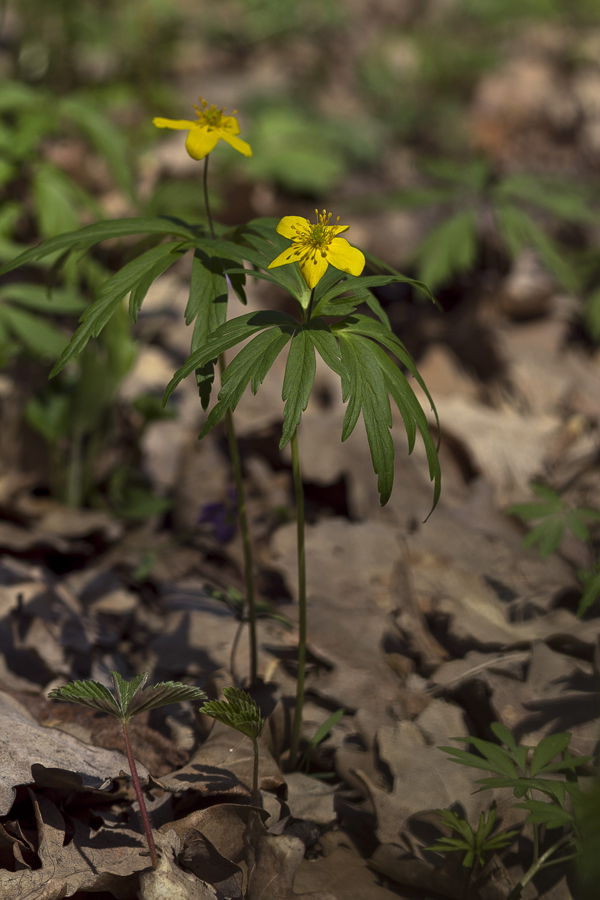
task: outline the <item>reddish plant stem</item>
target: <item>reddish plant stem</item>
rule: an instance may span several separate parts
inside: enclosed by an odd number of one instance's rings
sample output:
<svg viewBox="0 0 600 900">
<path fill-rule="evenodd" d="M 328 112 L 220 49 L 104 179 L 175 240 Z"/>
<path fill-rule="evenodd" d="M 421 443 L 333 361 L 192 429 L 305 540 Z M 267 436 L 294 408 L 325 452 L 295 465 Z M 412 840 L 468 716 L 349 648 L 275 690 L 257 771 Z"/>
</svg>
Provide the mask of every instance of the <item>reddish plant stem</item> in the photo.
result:
<svg viewBox="0 0 600 900">
<path fill-rule="evenodd" d="M 139 804 L 141 816 L 148 845 L 153 868 L 156 869 L 158 865 L 158 857 L 152 833 L 152 830 L 141 786 L 131 745 L 127 721 L 123 720 L 121 722 L 126 751 L 136 796 Z"/>
</svg>

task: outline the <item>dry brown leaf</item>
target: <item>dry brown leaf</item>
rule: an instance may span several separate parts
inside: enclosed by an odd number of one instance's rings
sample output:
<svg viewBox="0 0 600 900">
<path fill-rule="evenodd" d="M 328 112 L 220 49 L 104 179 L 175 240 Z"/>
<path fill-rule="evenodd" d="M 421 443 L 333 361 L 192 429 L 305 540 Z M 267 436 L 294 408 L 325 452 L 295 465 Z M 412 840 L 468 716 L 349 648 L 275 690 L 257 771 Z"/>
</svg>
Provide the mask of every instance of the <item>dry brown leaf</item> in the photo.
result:
<svg viewBox="0 0 600 900">
<path fill-rule="evenodd" d="M 381 726 L 377 735 L 380 757 L 388 766 L 393 778 L 393 787 L 391 793 L 372 781 L 365 773 L 357 772 L 368 789 L 375 807 L 377 818 L 377 838 L 382 843 L 398 843 L 406 822 L 410 817 L 420 813 L 459 804 L 470 821 L 476 822 L 483 808 L 487 809 L 492 798 L 490 794 L 472 793 L 478 789 L 475 783 L 477 774 L 463 766 L 459 766 L 436 747 L 426 745 L 419 731 L 413 723 L 401 722 L 393 726 Z"/>
<path fill-rule="evenodd" d="M 58 808 L 46 797 L 38 797 L 29 791 L 35 810 L 39 844 L 38 853 L 42 868 L 21 870 L 16 872 L 0 871 L 0 885 L 2 900 L 56 900 L 70 896 L 79 890 L 109 891 L 119 900 L 129 900 L 136 896 L 139 872 L 149 866 L 149 857 L 140 855 L 146 850 L 142 837 L 129 829 L 118 827 L 104 828 L 96 832 L 74 819 L 74 833 L 69 841 L 65 844 L 65 822 Z"/>
<path fill-rule="evenodd" d="M 299 894 L 294 893 L 293 886 L 295 874 L 304 857 L 305 846 L 299 838 L 286 835 L 275 835 L 264 833 L 258 839 L 255 849 L 255 864 L 250 875 L 248 889 L 248 900 L 337 900 L 328 892 L 321 891 Z"/>
<path fill-rule="evenodd" d="M 194 790 L 206 796 L 217 795 L 227 795 L 251 797 L 252 793 L 253 753 L 251 741 L 245 736 L 216 721 L 208 738 L 184 767 L 173 772 L 161 779 L 161 783 L 170 791 Z M 259 771 L 259 787 L 263 790 L 277 791 L 283 787 L 284 780 L 280 770 L 263 740 L 259 739 L 260 754 Z"/>
<path fill-rule="evenodd" d="M 161 852 L 157 869 L 145 872 L 140 875 L 140 889 L 139 896 L 140 900 L 217 900 L 217 894 L 214 888 L 198 878 L 190 872 L 185 872 L 177 866 L 174 860 L 180 848 L 180 838 L 172 830 L 154 836 Z"/>
<path fill-rule="evenodd" d="M 24 707 L 6 693 L 0 691 L 0 714 L 4 725 L 0 739 L 0 815 L 6 815 L 12 806 L 16 786 L 34 783 L 50 787 L 62 787 L 77 790 L 88 788 L 101 789 L 128 769 L 126 757 L 122 753 L 104 750 L 84 743 L 65 733 L 39 725 Z M 139 778 L 146 779 L 148 774 L 144 767 L 139 766 Z"/>
</svg>

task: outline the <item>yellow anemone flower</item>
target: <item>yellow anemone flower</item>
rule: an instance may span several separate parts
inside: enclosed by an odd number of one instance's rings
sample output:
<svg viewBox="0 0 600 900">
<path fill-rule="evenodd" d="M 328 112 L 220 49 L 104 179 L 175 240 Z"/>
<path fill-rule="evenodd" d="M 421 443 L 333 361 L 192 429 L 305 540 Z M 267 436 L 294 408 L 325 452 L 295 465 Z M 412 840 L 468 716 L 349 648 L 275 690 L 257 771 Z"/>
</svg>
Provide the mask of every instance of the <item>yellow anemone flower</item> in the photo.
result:
<svg viewBox="0 0 600 900">
<path fill-rule="evenodd" d="M 332 214 L 315 210 L 317 220 L 315 225 L 307 219 L 297 216 L 285 216 L 278 224 L 276 232 L 293 241 L 292 246 L 283 252 L 271 262 L 268 269 L 291 263 L 298 262 L 302 274 L 309 288 L 313 290 L 324 275 L 329 264 L 342 271 L 357 276 L 362 273 L 365 263 L 365 258 L 362 252 L 349 244 L 345 239 L 337 237 L 340 233 L 347 231 L 349 227 L 339 225 L 339 216 L 333 225 L 329 224 Z"/>
<path fill-rule="evenodd" d="M 186 142 L 186 150 L 193 159 L 200 160 L 207 156 L 214 148 L 221 138 L 236 150 L 246 156 L 252 156 L 252 151 L 250 145 L 236 136 L 241 132 L 235 116 L 224 116 L 225 110 L 217 108 L 214 104 L 209 107 L 206 100 L 200 98 L 202 107 L 194 106 L 198 117 L 196 121 L 167 119 L 160 117 L 154 117 L 153 124 L 159 128 L 166 128 L 178 130 L 188 130 L 188 136 Z"/>
</svg>

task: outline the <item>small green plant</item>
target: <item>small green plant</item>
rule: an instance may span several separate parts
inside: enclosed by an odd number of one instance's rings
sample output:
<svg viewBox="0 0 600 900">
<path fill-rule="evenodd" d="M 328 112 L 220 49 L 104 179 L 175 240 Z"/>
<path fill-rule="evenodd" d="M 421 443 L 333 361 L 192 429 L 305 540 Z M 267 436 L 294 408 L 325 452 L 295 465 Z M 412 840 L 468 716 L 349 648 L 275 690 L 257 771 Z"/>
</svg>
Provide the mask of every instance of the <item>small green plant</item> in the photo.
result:
<svg viewBox="0 0 600 900">
<path fill-rule="evenodd" d="M 478 753 L 449 747 L 439 747 L 459 764 L 492 773 L 492 777 L 487 777 L 478 781 L 482 790 L 505 788 L 512 790 L 515 799 L 520 800 L 514 806 L 528 811 L 526 822 L 532 826 L 533 838 L 533 858 L 529 867 L 510 895 L 511 900 L 516 900 L 522 890 L 541 869 L 569 861 L 575 857 L 581 845 L 581 830 L 578 816 L 584 800 L 584 794 L 577 780 L 577 769 L 588 762 L 592 757 L 574 758 L 569 751 L 570 733 L 552 734 L 542 739 L 535 748 L 517 744 L 509 729 L 497 721 L 490 726 L 499 744 L 473 737 L 453 739 L 474 745 Z M 482 836 L 490 824 L 491 812 L 486 819 L 481 819 L 477 833 L 470 839 L 471 827 L 448 810 L 439 811 L 444 821 L 461 834 L 459 839 L 441 839 L 436 846 L 430 848 L 442 853 L 466 849 L 465 865 L 471 865 L 471 851 L 475 860 L 478 839 L 483 854 Z M 562 836 L 548 847 L 542 850 L 540 829 L 542 825 L 546 830 L 563 829 Z M 504 846 L 514 839 L 515 833 L 501 833 L 498 838 L 511 836 Z M 487 833 L 490 834 L 494 824 L 495 816 Z M 456 841 L 464 841 L 459 848 Z"/>
<path fill-rule="evenodd" d="M 259 807 L 260 799 L 258 783 L 259 761 L 259 754 L 258 739 L 262 732 L 264 722 L 257 704 L 245 691 L 232 687 L 223 688 L 224 701 L 207 701 L 201 709 L 201 713 L 215 719 L 250 738 L 252 742 L 254 759 L 253 768 L 252 796 L 254 805 Z"/>
<path fill-rule="evenodd" d="M 332 713 L 319 727 L 313 736 L 308 742 L 303 756 L 301 765 L 304 764 L 307 775 L 309 771 L 311 753 L 329 734 L 341 719 L 345 713 L 345 709 L 341 708 Z M 331 777 L 334 773 L 325 772 L 327 773 L 320 773 L 313 777 Z"/>
<path fill-rule="evenodd" d="M 140 713 L 174 703 L 185 701 L 201 701 L 206 699 L 205 691 L 198 688 L 175 682 L 166 682 L 151 686 L 146 686 L 147 674 L 143 673 L 130 682 L 125 681 L 116 671 L 110 672 L 114 687 L 114 695 L 103 684 L 93 681 L 76 681 L 51 691 L 48 696 L 52 699 L 76 703 L 110 715 L 118 719 L 121 725 L 125 747 L 135 792 L 138 801 L 153 868 L 157 869 L 158 859 L 150 822 L 133 754 L 129 732 L 129 721 Z"/>
<path fill-rule="evenodd" d="M 569 505 L 560 494 L 546 486 L 534 483 L 530 485 L 533 492 L 540 498 L 539 502 L 516 504 L 506 510 L 507 514 L 516 516 L 524 522 L 538 522 L 524 538 L 522 546 L 528 548 L 537 545 L 541 558 L 545 559 L 558 550 L 567 530 L 571 532 L 576 538 L 586 544 L 592 561 L 594 553 L 588 522 L 600 522 L 600 511 L 584 507 L 575 508 Z M 579 616 L 589 609 L 600 594 L 600 561 L 592 563 L 588 569 L 579 569 L 576 573 L 584 588 L 578 611 Z"/>
<path fill-rule="evenodd" d="M 455 852 L 465 852 L 462 865 L 471 870 L 471 877 L 474 878 L 476 866 L 485 867 L 485 854 L 505 848 L 512 843 L 515 836 L 519 834 L 518 830 L 505 831 L 492 835 L 495 826 L 497 814 L 496 807 L 493 803 L 487 816 L 482 811 L 476 832 L 472 827 L 469 822 L 450 809 L 436 810 L 442 821 L 456 833 L 458 837 L 443 837 L 438 839 L 435 844 L 425 849 L 442 853 Z"/>
<path fill-rule="evenodd" d="M 231 647 L 229 669 L 234 683 L 238 682 L 235 660 L 240 637 L 243 629 L 248 620 L 247 607 L 243 595 L 234 588 L 229 588 L 225 591 L 219 590 L 205 584 L 203 589 L 208 596 L 225 604 L 233 613 L 239 624 Z M 255 611 L 257 619 L 267 619 L 277 622 L 287 628 L 292 628 L 293 624 L 287 617 L 275 612 L 270 601 L 258 599 L 255 602 Z"/>
<path fill-rule="evenodd" d="M 580 280 L 565 250 L 551 237 L 546 226 L 540 223 L 540 214 L 558 223 L 592 224 L 597 216 L 590 205 L 587 189 L 563 179 L 517 174 L 498 179 L 486 160 L 478 159 L 466 164 L 457 164 L 447 160 L 430 160 L 422 164 L 424 171 L 433 181 L 433 186 L 399 193 L 388 198 L 386 204 L 415 207 L 436 206 L 444 212 L 444 219 L 424 239 L 415 254 L 418 277 L 434 289 L 473 268 L 482 249 L 513 258 L 526 247 L 532 247 L 566 290 L 577 291 L 580 287 Z"/>
</svg>

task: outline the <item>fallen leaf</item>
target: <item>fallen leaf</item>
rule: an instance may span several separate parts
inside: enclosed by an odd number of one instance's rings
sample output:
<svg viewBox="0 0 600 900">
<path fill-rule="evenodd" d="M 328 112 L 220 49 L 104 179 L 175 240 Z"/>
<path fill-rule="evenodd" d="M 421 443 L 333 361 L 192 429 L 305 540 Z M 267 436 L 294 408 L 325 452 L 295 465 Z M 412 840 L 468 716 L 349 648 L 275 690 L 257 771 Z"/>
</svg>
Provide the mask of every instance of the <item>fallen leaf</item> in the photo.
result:
<svg viewBox="0 0 600 900">
<path fill-rule="evenodd" d="M 16 786 L 34 783 L 50 787 L 58 787 L 80 790 L 89 788 L 102 789 L 128 769 L 126 757 L 122 753 L 104 750 L 84 743 L 65 733 L 40 725 L 21 704 L 4 692 L 0 692 L 0 714 L 4 725 L 0 739 L 0 815 L 8 814 L 14 799 Z M 147 778 L 148 772 L 140 765 L 139 774 L 141 779 Z"/>
<path fill-rule="evenodd" d="M 119 900 L 135 898 L 138 885 L 138 873 L 149 866 L 149 858 L 141 855 L 145 848 L 142 837 L 129 829 L 118 827 L 105 828 L 95 831 L 77 820 L 72 820 L 74 832 L 70 840 L 66 841 L 64 819 L 57 807 L 47 798 L 37 796 L 29 791 L 36 817 L 39 844 L 38 851 L 41 867 L 13 872 L 0 870 L 0 887 L 3 900 L 59 900 L 80 890 L 109 891 Z"/>
</svg>

